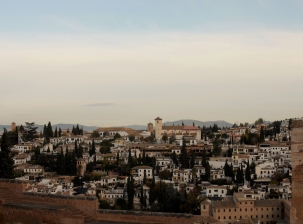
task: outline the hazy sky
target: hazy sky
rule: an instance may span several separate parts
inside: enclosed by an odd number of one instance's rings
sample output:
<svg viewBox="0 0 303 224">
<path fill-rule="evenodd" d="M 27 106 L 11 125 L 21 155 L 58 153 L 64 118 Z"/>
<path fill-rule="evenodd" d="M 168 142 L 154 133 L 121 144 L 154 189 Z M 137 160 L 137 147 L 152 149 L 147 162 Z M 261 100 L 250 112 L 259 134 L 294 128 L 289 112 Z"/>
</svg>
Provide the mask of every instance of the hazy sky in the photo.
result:
<svg viewBox="0 0 303 224">
<path fill-rule="evenodd" d="M 225 120 L 229 122 L 252 122 L 261 117 L 267 120 L 273 120 L 294 117 L 302 117 L 303 101 L 303 1 L 267 0 L 246 1 L 208 0 L 152 0 L 130 0 L 50 1 L 32 0 L 8 1 L 0 0 L 0 124 L 8 124 L 14 121 L 19 124 L 28 121 L 34 121 L 39 124 L 51 123 L 80 123 L 85 125 L 108 126 L 139 124 L 146 124 L 159 115 L 165 122 L 179 119 L 214 120 Z"/>
</svg>

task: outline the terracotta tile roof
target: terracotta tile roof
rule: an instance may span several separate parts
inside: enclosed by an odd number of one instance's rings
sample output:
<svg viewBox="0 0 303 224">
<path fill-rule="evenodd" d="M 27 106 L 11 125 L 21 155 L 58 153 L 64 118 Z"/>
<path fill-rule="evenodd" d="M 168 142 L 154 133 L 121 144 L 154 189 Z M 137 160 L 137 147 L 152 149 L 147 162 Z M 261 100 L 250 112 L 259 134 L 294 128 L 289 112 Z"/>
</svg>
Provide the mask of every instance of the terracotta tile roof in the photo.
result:
<svg viewBox="0 0 303 224">
<path fill-rule="evenodd" d="M 303 128 L 303 121 L 301 120 L 293 120 L 290 126 L 292 128 Z"/>
</svg>

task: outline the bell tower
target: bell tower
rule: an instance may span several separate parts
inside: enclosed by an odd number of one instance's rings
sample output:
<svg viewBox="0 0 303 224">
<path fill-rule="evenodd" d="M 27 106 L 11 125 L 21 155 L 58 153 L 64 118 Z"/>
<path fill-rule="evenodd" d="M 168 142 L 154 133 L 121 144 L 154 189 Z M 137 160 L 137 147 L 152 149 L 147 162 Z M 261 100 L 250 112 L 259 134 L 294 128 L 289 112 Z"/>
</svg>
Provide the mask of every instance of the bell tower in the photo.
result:
<svg viewBox="0 0 303 224">
<path fill-rule="evenodd" d="M 161 139 L 162 135 L 161 137 L 162 129 L 162 119 L 159 117 L 158 116 L 155 120 L 155 137 L 158 143 L 159 141 L 160 143 Z"/>
</svg>

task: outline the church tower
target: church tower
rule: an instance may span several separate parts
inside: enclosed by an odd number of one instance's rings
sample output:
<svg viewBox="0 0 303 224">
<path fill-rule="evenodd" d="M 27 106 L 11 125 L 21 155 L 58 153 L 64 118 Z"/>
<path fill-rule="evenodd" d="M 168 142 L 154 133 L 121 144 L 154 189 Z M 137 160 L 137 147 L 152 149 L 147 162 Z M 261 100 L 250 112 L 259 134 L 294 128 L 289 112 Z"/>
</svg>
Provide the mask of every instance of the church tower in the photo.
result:
<svg viewBox="0 0 303 224">
<path fill-rule="evenodd" d="M 155 137 L 158 143 L 159 142 L 160 142 L 162 137 L 161 132 L 162 134 L 162 119 L 158 117 L 155 119 Z"/>
</svg>

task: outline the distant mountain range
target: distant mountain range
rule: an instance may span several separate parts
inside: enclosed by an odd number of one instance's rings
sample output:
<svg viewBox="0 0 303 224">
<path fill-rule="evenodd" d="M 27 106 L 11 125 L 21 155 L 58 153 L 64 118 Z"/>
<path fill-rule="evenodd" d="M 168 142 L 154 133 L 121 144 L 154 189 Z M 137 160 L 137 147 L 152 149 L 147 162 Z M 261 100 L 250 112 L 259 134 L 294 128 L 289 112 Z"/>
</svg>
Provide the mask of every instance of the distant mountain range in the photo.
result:
<svg viewBox="0 0 303 224">
<path fill-rule="evenodd" d="M 213 121 L 208 121 L 204 122 L 196 120 L 187 119 L 181 120 L 165 122 L 162 124 L 166 126 L 170 126 L 174 125 L 177 126 L 181 126 L 183 121 L 184 125 L 188 125 L 192 126 L 194 122 L 196 127 L 200 126 L 201 128 L 203 125 L 207 127 L 212 126 L 216 123 L 219 127 L 230 127 L 234 124 L 221 120 Z M 58 128 L 65 129 L 69 128 L 71 130 L 74 125 L 75 128 L 77 124 L 65 124 L 59 123 L 61 124 L 52 125 L 53 129 L 53 131 L 56 127 Z M 147 125 L 127 125 L 129 126 L 124 126 L 122 127 L 131 128 L 137 130 L 147 130 Z M 90 126 L 80 125 L 79 123 L 79 127 L 83 127 L 84 131 L 88 131 L 91 132 L 99 127 L 97 126 Z M 9 132 L 11 129 L 11 125 L 0 125 L 0 133 L 2 133 L 4 128 L 6 128 Z M 38 130 L 42 132 L 44 125 L 38 125 L 37 123 L 36 127 L 38 127 Z"/>
<path fill-rule="evenodd" d="M 198 126 L 202 127 L 204 126 L 207 127 L 212 126 L 217 123 L 218 127 L 231 127 L 233 124 L 230 123 L 222 120 L 212 121 L 208 121 L 204 122 L 196 120 L 186 119 L 183 120 L 179 120 L 170 122 L 166 122 L 163 124 L 167 126 L 176 125 L 174 126 L 182 125 L 182 121 L 184 124 L 185 125 L 192 126 L 194 124 L 197 128 Z"/>
</svg>

